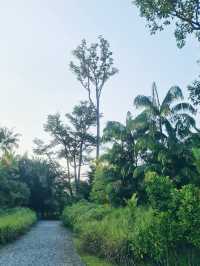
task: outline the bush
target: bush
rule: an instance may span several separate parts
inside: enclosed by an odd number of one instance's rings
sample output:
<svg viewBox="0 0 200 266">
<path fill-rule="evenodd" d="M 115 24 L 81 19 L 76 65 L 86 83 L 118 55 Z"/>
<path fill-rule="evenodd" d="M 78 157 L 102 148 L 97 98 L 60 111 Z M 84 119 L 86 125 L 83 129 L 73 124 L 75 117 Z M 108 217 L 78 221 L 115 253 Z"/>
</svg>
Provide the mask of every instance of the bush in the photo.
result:
<svg viewBox="0 0 200 266">
<path fill-rule="evenodd" d="M 98 204 L 105 204 L 109 202 L 108 196 L 106 190 L 106 188 L 108 184 L 108 179 L 107 177 L 105 168 L 101 166 L 98 166 L 95 172 L 94 177 L 91 194 L 90 196 L 92 201 L 96 202 Z"/>
<path fill-rule="evenodd" d="M 90 199 L 97 204 L 109 204 L 114 207 L 124 206 L 126 204 L 126 200 L 130 199 L 133 193 L 136 193 L 137 188 L 141 191 L 141 184 L 139 185 L 138 179 L 135 175 L 133 179 L 133 173 L 129 166 L 128 169 L 128 175 L 124 175 L 126 171 L 121 171 L 120 167 L 116 167 L 100 164 L 96 168 L 92 185 L 92 189 L 90 195 Z"/>
<path fill-rule="evenodd" d="M 193 185 L 185 185 L 179 192 L 179 196 L 178 198 L 179 202 L 179 206 L 177 212 L 177 220 L 178 220 L 180 240 L 182 240 L 182 242 L 186 242 L 196 247 L 200 248 L 200 189 L 196 187 Z"/>
<path fill-rule="evenodd" d="M 35 213 L 29 209 L 25 208 L 19 208 L 11 210 L 10 210 L 6 212 L 2 212 L 0 215 L 0 244 L 4 244 L 15 239 L 29 229 L 31 225 L 32 225 L 36 222 L 37 218 Z"/>
<path fill-rule="evenodd" d="M 174 249 L 173 241 L 170 240 L 171 232 L 170 227 L 171 225 L 168 213 L 164 212 L 159 213 L 154 210 L 150 208 L 148 209 L 143 209 L 140 214 L 137 218 L 131 236 L 131 248 L 135 261 L 139 266 L 142 261 L 146 265 L 150 264 L 151 265 L 167 265 L 166 262 L 169 258 L 169 252 Z"/>
<path fill-rule="evenodd" d="M 160 211 L 157 206 L 161 206 L 160 196 L 155 203 L 155 209 L 150 209 L 143 211 L 139 216 L 138 214 L 131 234 L 131 248 L 134 257 L 138 264 L 142 260 L 149 263 L 150 262 L 154 265 L 200 265 L 199 252 L 200 244 L 200 189 L 192 185 L 187 185 L 178 190 L 174 190 L 168 194 L 171 198 L 171 203 L 168 202 L 166 211 Z M 168 185 L 168 179 L 158 179 L 161 180 L 167 180 Z M 169 189 L 172 186 L 168 186 Z"/>
<path fill-rule="evenodd" d="M 148 172 L 146 175 L 145 179 L 146 189 L 147 195 L 151 206 L 156 209 L 160 211 L 164 211 L 168 210 L 171 206 L 172 200 L 172 196 L 174 188 L 172 182 L 169 177 L 163 176 L 159 176 L 154 172 Z"/>
</svg>

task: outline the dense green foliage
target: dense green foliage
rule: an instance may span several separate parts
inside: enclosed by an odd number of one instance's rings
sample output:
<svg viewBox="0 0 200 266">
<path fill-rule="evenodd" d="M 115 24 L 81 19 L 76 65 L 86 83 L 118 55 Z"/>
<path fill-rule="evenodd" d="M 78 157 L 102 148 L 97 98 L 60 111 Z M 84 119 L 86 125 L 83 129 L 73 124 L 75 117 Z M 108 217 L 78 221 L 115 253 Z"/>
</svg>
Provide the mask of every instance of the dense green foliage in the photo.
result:
<svg viewBox="0 0 200 266">
<path fill-rule="evenodd" d="M 6 208 L 23 207 L 29 207 L 35 211 L 42 216 L 55 216 L 59 214 L 68 200 L 67 193 L 64 192 L 65 183 L 63 179 L 62 171 L 58 172 L 58 166 L 55 171 L 55 167 L 46 160 L 43 160 L 34 158 L 30 159 L 26 156 L 16 156 L 10 153 L 5 153 L 0 160 L 0 207 L 6 209 Z"/>
<path fill-rule="evenodd" d="M 81 248 L 86 252 L 103 257 L 110 261 L 113 261 L 121 265 L 189 265 L 198 265 L 199 262 L 200 240 L 198 231 L 200 227 L 200 190 L 192 185 L 187 185 L 178 191 L 174 187 L 170 187 L 167 194 L 171 194 L 172 199 L 169 203 L 169 206 L 165 206 L 165 210 L 161 211 L 159 205 L 154 208 L 148 207 L 137 207 L 137 199 L 134 197 L 128 201 L 127 207 L 123 208 L 112 208 L 105 205 L 95 205 L 92 203 L 82 202 L 66 208 L 63 214 L 63 220 L 65 225 L 72 226 L 74 230 L 81 238 Z M 149 201 L 157 202 L 157 193 L 153 189 L 149 191 Z M 152 175 L 150 182 L 154 185 L 160 177 Z M 167 179 L 163 178 L 163 186 Z"/>
<path fill-rule="evenodd" d="M 39 215 L 49 217 L 58 216 L 62 211 L 64 206 L 68 200 L 68 193 L 64 190 L 67 186 L 64 173 L 58 164 L 47 159 L 30 158 L 26 155 L 23 156 L 15 155 L 13 147 L 16 140 L 13 136 L 17 136 L 8 130 L 3 129 L 4 134 L 1 135 L 0 146 L 1 155 L 0 156 L 0 208 L 5 209 L 19 207 L 28 207 L 35 210 Z"/>
<path fill-rule="evenodd" d="M 30 191 L 28 187 L 21 179 L 20 181 L 18 163 L 18 158 L 12 153 L 7 151 L 5 152 L 4 152 L 0 158 L 0 208 L 10 208 L 23 206 L 27 206 L 28 204 L 29 199 L 30 195 Z"/>
<path fill-rule="evenodd" d="M 200 170 L 200 136 L 195 121 L 196 110 L 189 102 L 183 101 L 183 94 L 179 87 L 170 88 L 163 101 L 161 101 L 155 84 L 153 84 L 151 97 L 140 95 L 135 98 L 134 105 L 143 110 L 135 118 L 128 112 L 125 125 L 115 121 L 108 122 L 103 134 L 102 140 L 105 146 L 104 152 L 98 161 L 93 165 L 89 176 L 91 189 L 89 201 L 83 201 L 66 207 L 63 214 L 63 221 L 66 226 L 70 226 L 81 238 L 80 242 L 83 252 L 89 253 L 103 257 L 112 262 L 121 265 L 196 265 L 200 263 L 198 255 L 200 251 L 199 239 L 200 221 L 200 184 L 199 180 Z"/>
<path fill-rule="evenodd" d="M 35 158 L 30 159 L 25 156 L 20 158 L 18 162 L 18 169 L 19 179 L 29 188 L 30 194 L 27 206 L 33 209 L 44 218 L 45 217 L 49 218 L 58 217 L 62 211 L 64 206 L 69 200 L 68 193 L 64 191 L 67 186 L 64 174 L 58 165 L 47 160 L 43 160 Z"/>
<path fill-rule="evenodd" d="M 24 233 L 36 222 L 37 218 L 35 213 L 29 209 L 23 208 L 18 208 L 10 210 L 4 211 L 0 213 L 0 244 L 4 244 L 15 239 L 19 236 Z"/>
<path fill-rule="evenodd" d="M 194 107 L 189 103 L 183 101 L 183 95 L 180 87 L 172 87 L 168 92 L 161 104 L 156 87 L 154 83 L 152 90 L 152 96 L 149 97 L 140 95 L 135 98 L 134 103 L 137 108 L 142 108 L 142 112 L 135 118 L 128 112 L 125 125 L 115 121 L 108 122 L 103 135 L 103 141 L 108 147 L 96 165 L 93 176 L 91 199 L 98 203 L 109 203 L 114 206 L 126 205 L 126 200 L 131 198 L 132 194 L 136 192 L 139 204 L 145 204 L 147 195 L 145 189 L 145 174 L 150 171 L 154 171 L 160 176 L 168 176 L 172 183 L 178 188 L 190 183 L 199 185 L 199 173 L 194 156 L 193 148 L 198 149 L 200 143 L 199 134 L 194 120 L 195 111 Z"/>
</svg>

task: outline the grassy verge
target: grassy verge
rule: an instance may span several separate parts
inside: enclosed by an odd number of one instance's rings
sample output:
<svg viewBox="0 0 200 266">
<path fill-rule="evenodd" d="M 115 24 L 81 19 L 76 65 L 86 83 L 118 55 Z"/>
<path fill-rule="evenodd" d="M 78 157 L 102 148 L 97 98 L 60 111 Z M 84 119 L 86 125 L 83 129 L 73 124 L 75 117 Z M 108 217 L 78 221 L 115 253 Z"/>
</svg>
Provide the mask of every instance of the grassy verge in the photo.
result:
<svg viewBox="0 0 200 266">
<path fill-rule="evenodd" d="M 5 211 L 7 212 L 1 212 L 0 215 L 0 243 L 1 245 L 11 241 L 15 239 L 24 233 L 36 222 L 37 218 L 35 213 L 29 209 L 25 208 L 16 208 L 16 209 Z"/>
<path fill-rule="evenodd" d="M 108 262 L 104 260 L 91 255 L 86 253 L 82 251 L 81 246 L 81 240 L 77 238 L 74 238 L 74 244 L 82 260 L 85 264 L 87 266 L 113 266 L 115 265 L 111 264 Z"/>
<path fill-rule="evenodd" d="M 198 232 L 200 225 L 199 219 L 197 213 L 199 206 L 199 202 L 191 205 L 187 203 L 186 206 L 181 202 L 175 217 L 169 212 L 157 212 L 153 209 L 148 207 L 137 207 L 134 198 L 129 201 L 127 206 L 123 208 L 111 208 L 110 206 L 96 205 L 94 203 L 80 202 L 65 208 L 62 218 L 65 226 L 72 228 L 74 232 L 81 240 L 78 244 L 80 247 L 81 255 L 85 263 L 90 266 L 101 265 L 110 265 L 98 260 L 96 257 L 103 258 L 107 261 L 123 266 L 134 265 L 142 266 L 143 265 L 167 265 L 174 266 L 179 265 L 183 266 L 194 265 L 200 265 L 200 240 Z M 182 217 L 183 211 L 186 212 L 188 221 L 190 227 L 183 223 Z"/>
</svg>

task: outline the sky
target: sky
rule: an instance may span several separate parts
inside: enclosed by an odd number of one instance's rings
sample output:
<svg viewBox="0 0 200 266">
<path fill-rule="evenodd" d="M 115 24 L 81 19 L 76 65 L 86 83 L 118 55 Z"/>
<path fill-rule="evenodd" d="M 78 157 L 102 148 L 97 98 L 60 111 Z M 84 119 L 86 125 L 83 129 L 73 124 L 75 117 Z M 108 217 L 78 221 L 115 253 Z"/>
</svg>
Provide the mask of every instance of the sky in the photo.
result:
<svg viewBox="0 0 200 266">
<path fill-rule="evenodd" d="M 186 46 L 182 49 L 178 49 L 173 34 L 173 27 L 153 36 L 145 26 L 145 20 L 139 16 L 139 10 L 131 4 L 131 0 L 71 0 L 0 0 L 0 126 L 6 126 L 21 134 L 20 153 L 27 152 L 31 153 L 34 138 L 49 139 L 43 129 L 43 125 L 47 119 L 47 115 L 59 112 L 63 115 L 72 111 L 73 106 L 81 100 L 87 100 L 87 92 L 82 88 L 69 68 L 69 63 L 72 58 L 72 50 L 76 48 L 84 37 L 89 43 L 96 42 L 99 35 L 103 35 L 109 42 L 114 55 L 115 65 L 120 71 L 106 85 L 103 92 L 101 102 L 101 109 L 104 115 L 102 122 L 102 128 L 108 120 L 124 121 L 127 111 L 136 112 L 133 106 L 133 98 L 139 94 L 150 95 L 153 81 L 157 83 L 161 99 L 172 85 L 179 85 L 186 93 L 186 87 L 199 75 L 199 67 L 196 62 L 199 57 L 199 47 L 196 40 L 189 38 Z"/>
</svg>

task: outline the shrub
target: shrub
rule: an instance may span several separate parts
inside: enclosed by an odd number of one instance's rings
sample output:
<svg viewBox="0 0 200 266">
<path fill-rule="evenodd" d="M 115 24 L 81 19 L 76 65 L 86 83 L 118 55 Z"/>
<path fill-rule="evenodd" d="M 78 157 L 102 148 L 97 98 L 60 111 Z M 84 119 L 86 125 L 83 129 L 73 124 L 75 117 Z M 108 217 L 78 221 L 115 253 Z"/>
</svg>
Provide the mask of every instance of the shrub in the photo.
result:
<svg viewBox="0 0 200 266">
<path fill-rule="evenodd" d="M 10 210 L 6 212 L 1 213 L 0 216 L 0 244 L 4 244 L 10 241 L 15 239 L 29 229 L 31 225 L 32 225 L 36 222 L 37 218 L 35 213 L 29 209 L 25 208 L 15 208 L 17 209 Z"/>
<path fill-rule="evenodd" d="M 139 183 L 136 177 L 133 178 L 133 173 L 129 166 L 126 173 L 126 169 L 122 170 L 120 167 L 116 167 L 108 165 L 99 164 L 95 172 L 92 188 L 90 195 L 91 200 L 98 204 L 109 204 L 114 207 L 125 206 L 126 200 L 130 199 L 132 195 L 137 189 L 141 190 Z"/>
<path fill-rule="evenodd" d="M 93 201 L 99 204 L 105 204 L 109 202 L 107 193 L 106 192 L 106 188 L 108 184 L 108 179 L 106 174 L 106 170 L 105 167 L 99 166 L 98 166 L 95 172 L 94 177 L 92 189 L 91 194 L 90 196 Z"/>
<path fill-rule="evenodd" d="M 138 266 L 142 261 L 147 265 L 147 263 L 152 263 L 152 265 L 162 265 L 163 259 L 167 257 L 169 246 L 168 235 L 169 237 L 169 228 L 168 217 L 167 213 L 156 213 L 153 209 L 149 208 L 150 209 L 141 209 L 140 213 L 139 213 L 131 233 L 131 239 L 130 243 L 133 256 Z"/>
<path fill-rule="evenodd" d="M 179 206 L 177 212 L 177 217 L 179 228 L 180 240 L 182 240 L 182 242 L 185 242 L 200 248 L 200 189 L 196 187 L 193 185 L 185 185 L 179 192 Z"/>
<path fill-rule="evenodd" d="M 170 177 L 163 176 L 159 176 L 154 172 L 148 172 L 146 175 L 145 179 L 147 196 L 152 207 L 160 211 L 164 211 L 168 210 L 171 206 L 172 200 L 172 196 L 174 188 L 172 181 L 168 178 Z"/>
<path fill-rule="evenodd" d="M 161 205 L 160 197 L 154 199 L 155 209 L 149 209 L 142 212 L 140 216 L 138 214 L 132 232 L 131 247 L 135 261 L 143 261 L 147 262 L 151 261 L 152 265 L 200 265 L 199 257 L 200 229 L 200 189 L 192 185 L 187 185 L 179 190 L 174 190 L 168 194 L 171 198 L 171 202 L 169 202 L 165 206 L 169 210 L 159 211 L 157 206 L 163 206 Z M 168 186 L 168 191 L 171 191 L 171 185 Z M 165 180 L 169 185 L 168 179 L 164 179 Z M 163 180 L 160 177 L 158 181 Z M 165 199 L 169 199 L 169 197 L 165 197 Z"/>
</svg>

